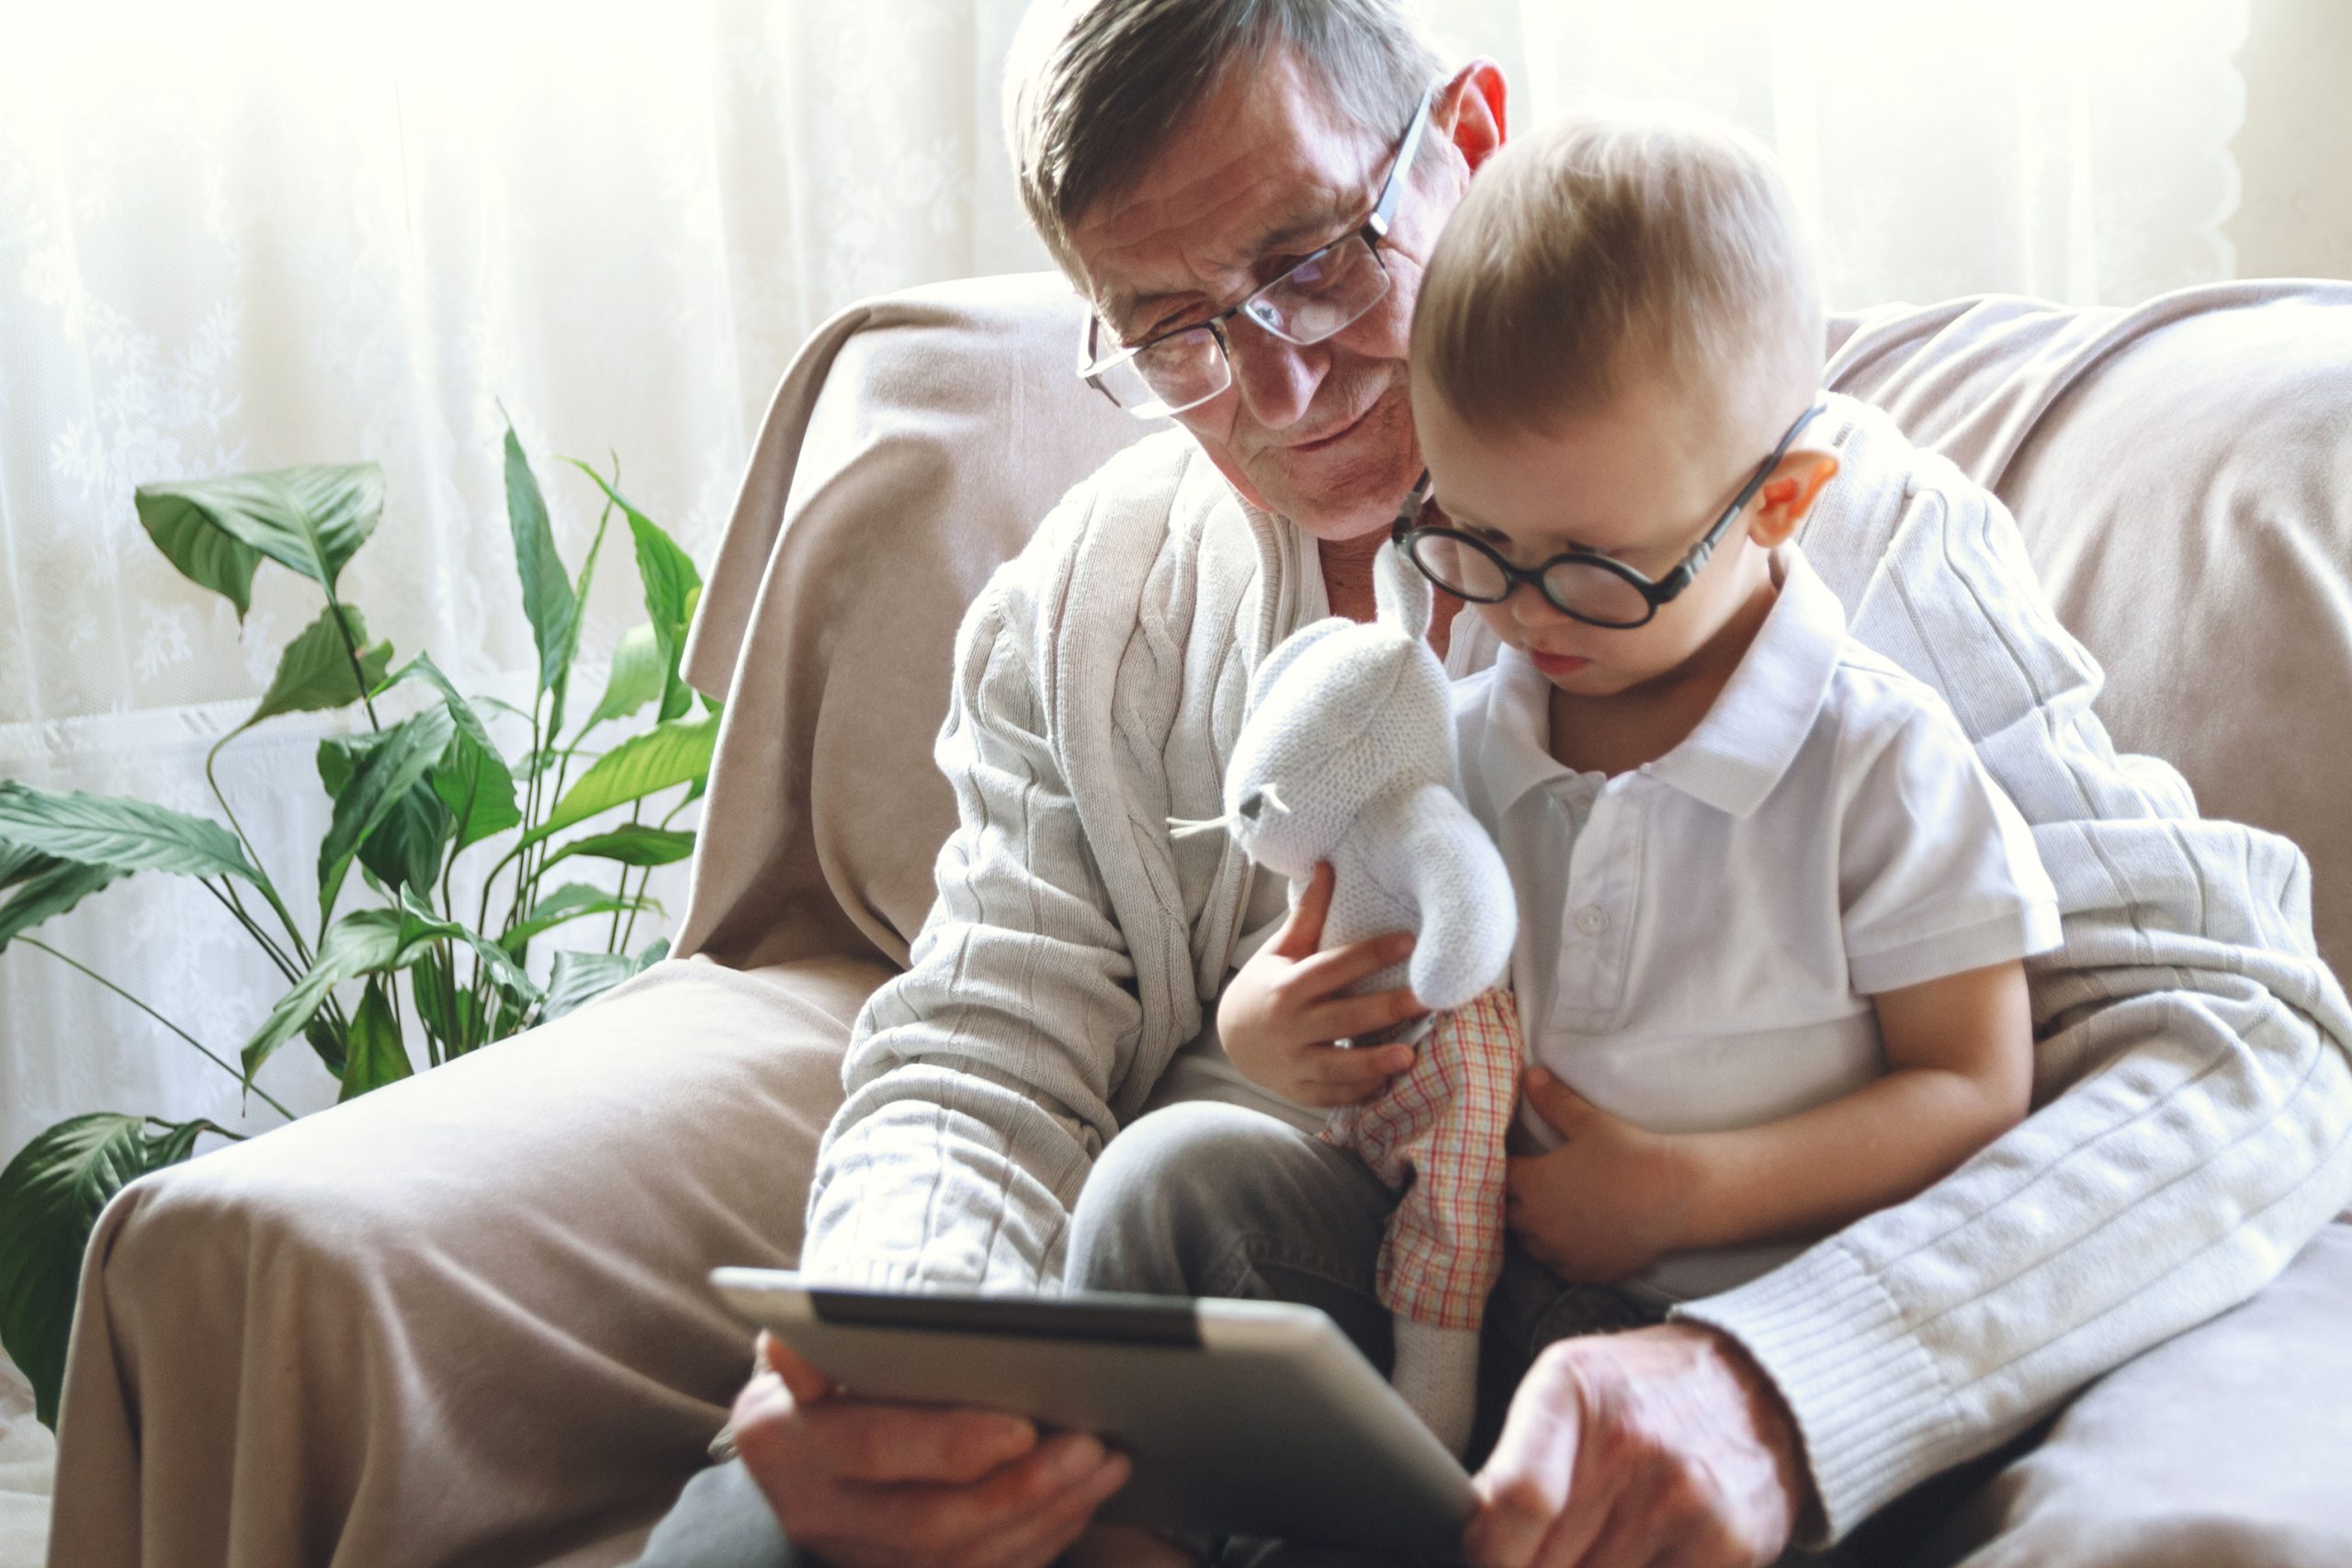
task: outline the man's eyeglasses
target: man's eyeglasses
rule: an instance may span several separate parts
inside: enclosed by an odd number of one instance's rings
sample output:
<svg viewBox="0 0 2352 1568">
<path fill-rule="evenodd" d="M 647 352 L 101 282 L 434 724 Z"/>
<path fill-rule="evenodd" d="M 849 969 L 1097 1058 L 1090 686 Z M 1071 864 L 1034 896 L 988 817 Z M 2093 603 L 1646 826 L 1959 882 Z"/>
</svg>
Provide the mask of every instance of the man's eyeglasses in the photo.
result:
<svg viewBox="0 0 2352 1568">
<path fill-rule="evenodd" d="M 1572 549 L 1532 568 L 1517 568 L 1483 539 L 1448 525 L 1430 491 L 1430 478 L 1425 469 L 1391 528 L 1397 550 L 1437 586 L 1463 599 L 1480 604 L 1501 604 L 1522 583 L 1534 583 L 1555 610 L 1579 622 L 1615 630 L 1644 626 L 1695 580 L 1734 520 L 1742 513 L 1804 427 L 1827 407 L 1817 403 L 1796 419 L 1720 516 L 1670 572 L 1656 581 L 1624 562 L 1596 551 Z"/>
<path fill-rule="evenodd" d="M 1386 294 L 1390 282 L 1377 254 L 1400 206 L 1411 166 L 1431 114 L 1433 96 L 1425 96 L 1406 130 L 1388 175 L 1366 219 L 1356 230 L 1311 254 L 1238 301 L 1204 320 L 1156 334 L 1138 344 L 1098 357 L 1102 321 L 1090 313 L 1077 373 L 1118 406 L 1144 420 L 1180 413 L 1216 397 L 1233 383 L 1227 321 L 1238 313 L 1277 338 L 1302 346 L 1324 342 L 1361 319 Z"/>
</svg>

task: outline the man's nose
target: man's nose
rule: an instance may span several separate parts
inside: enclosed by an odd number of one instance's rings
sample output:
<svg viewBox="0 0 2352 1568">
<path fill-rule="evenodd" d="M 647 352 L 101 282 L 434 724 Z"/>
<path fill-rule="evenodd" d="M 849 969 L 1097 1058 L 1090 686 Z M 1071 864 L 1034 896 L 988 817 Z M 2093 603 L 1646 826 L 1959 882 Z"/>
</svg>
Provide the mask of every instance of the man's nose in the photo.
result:
<svg viewBox="0 0 2352 1568">
<path fill-rule="evenodd" d="M 1227 331 L 1227 349 L 1237 386 L 1252 418 L 1263 428 L 1279 431 L 1295 423 L 1306 412 L 1329 367 L 1329 351 L 1321 346 L 1305 348 L 1279 338 L 1242 314 L 1231 318 Z"/>
</svg>

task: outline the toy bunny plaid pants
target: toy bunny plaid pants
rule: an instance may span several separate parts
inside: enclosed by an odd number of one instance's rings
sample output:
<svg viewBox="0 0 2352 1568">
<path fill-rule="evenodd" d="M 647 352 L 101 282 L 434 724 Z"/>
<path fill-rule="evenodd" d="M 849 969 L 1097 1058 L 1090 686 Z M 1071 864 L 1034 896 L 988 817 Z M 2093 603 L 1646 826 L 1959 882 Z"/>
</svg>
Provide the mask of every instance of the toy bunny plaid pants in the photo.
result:
<svg viewBox="0 0 2352 1568">
<path fill-rule="evenodd" d="M 1375 1288 L 1384 1305 L 1403 1320 L 1441 1328 L 1476 1330 L 1503 1264 L 1507 1138 L 1524 1055 L 1514 997 L 1507 987 L 1495 987 L 1453 1011 L 1439 1014 L 1419 1045 L 1414 1066 L 1377 1100 L 1335 1111 L 1322 1135 L 1326 1142 L 1353 1151 L 1385 1185 L 1402 1194 L 1379 1253 Z"/>
</svg>

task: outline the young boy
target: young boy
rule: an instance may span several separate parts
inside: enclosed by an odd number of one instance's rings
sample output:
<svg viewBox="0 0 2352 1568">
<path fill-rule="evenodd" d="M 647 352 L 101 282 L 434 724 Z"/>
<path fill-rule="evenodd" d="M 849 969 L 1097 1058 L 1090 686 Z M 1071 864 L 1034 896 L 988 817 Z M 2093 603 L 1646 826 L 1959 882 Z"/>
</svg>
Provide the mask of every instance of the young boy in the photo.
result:
<svg viewBox="0 0 2352 1568">
<path fill-rule="evenodd" d="M 2056 900 L 2021 818 L 1984 772 L 1954 716 L 1928 688 L 1846 637 L 1842 609 L 1793 540 L 1836 471 L 1839 400 L 1818 393 L 1824 329 L 1810 260 L 1770 155 L 1739 133 L 1690 117 L 1581 118 L 1510 144 L 1483 169 L 1432 255 L 1417 306 L 1411 354 L 1415 421 L 1430 471 L 1396 528 L 1399 550 L 1441 589 L 1476 606 L 1506 647 L 1492 669 L 1458 685 L 1455 712 L 1466 797 L 1513 872 L 1521 927 L 1512 976 L 1529 1065 L 1522 1127 L 1546 1154 L 1512 1162 L 1507 1204 L 1512 1238 L 1561 1281 L 1616 1284 L 1636 1318 L 1751 1279 L 1849 1221 L 1917 1194 L 2022 1118 L 2029 1100 L 2032 1037 L 2021 958 L 2058 944 Z M 1235 1066 L 1275 1092 L 1305 1099 L 1329 1050 L 1307 1019 L 1329 996 L 1279 980 L 1295 959 L 1277 942 L 1235 979 L 1219 1027 Z"/>
</svg>

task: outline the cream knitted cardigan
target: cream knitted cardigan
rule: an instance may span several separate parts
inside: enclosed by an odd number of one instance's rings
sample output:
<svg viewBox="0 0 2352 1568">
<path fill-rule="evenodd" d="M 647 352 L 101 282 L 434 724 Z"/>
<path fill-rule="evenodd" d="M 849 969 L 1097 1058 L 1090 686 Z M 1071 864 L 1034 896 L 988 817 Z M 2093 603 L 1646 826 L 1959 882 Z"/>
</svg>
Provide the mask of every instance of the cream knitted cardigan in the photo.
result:
<svg viewBox="0 0 2352 1568">
<path fill-rule="evenodd" d="M 1771 1376 L 1794 1413 L 1824 1508 L 1816 1538 L 1835 1539 L 1908 1486 L 2021 1430 L 2102 1371 L 2252 1294 L 2352 1195 L 2352 1010 L 2312 947 L 2303 857 L 2275 835 L 2196 818 L 2186 784 L 2160 762 L 2116 755 L 2091 707 L 2100 673 L 2047 608 L 2007 510 L 1866 406 L 1835 396 L 1826 430 L 1843 465 L 1804 538 L 1809 558 L 1846 604 L 1854 634 L 1943 694 L 2030 823 L 2062 900 L 2066 944 L 2030 964 L 2039 1043 L 2035 1115 L 1925 1195 L 1849 1227 L 1769 1276 L 1681 1310 L 1737 1337 Z M 956 794 L 960 823 L 937 859 L 938 898 L 903 974 L 877 991 L 859 1019 L 843 1070 L 847 1096 L 819 1156 L 802 1266 L 816 1275 L 886 1287 L 1051 1288 L 1060 1275 L 1069 1209 L 1102 1144 L 1135 1114 L 1225 978 L 1250 881 L 1224 836 L 1170 840 L 1168 819 L 1214 817 L 1254 664 L 1289 631 L 1297 574 L 1317 570 L 1311 539 L 1238 500 L 1186 436 L 1172 432 L 1130 447 L 1074 490 L 974 604 L 958 636 L 952 705 L 934 753 Z"/>
</svg>

